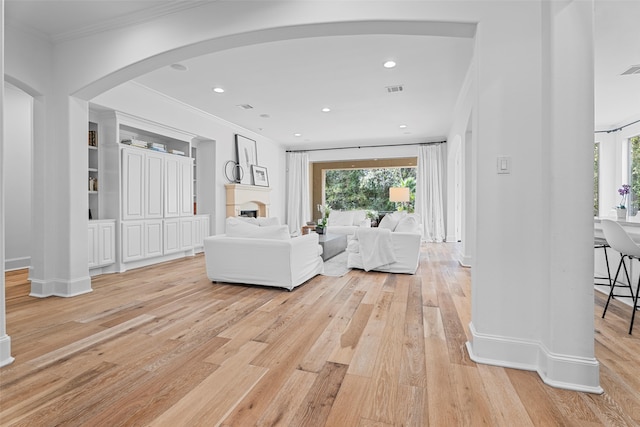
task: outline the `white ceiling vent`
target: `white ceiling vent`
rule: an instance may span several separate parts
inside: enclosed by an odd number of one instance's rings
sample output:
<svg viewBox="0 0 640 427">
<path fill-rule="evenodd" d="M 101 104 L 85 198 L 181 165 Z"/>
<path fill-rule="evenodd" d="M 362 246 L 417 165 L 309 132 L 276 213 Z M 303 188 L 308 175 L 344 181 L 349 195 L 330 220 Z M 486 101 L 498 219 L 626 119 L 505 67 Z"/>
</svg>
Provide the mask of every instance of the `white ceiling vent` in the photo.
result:
<svg viewBox="0 0 640 427">
<path fill-rule="evenodd" d="M 254 109 L 252 108 L 254 107 L 249 104 L 238 104 L 240 105 L 236 105 L 240 108 L 245 110 Z"/>
<path fill-rule="evenodd" d="M 640 74 L 640 65 L 635 65 L 633 66 L 632 66 L 621 74 L 621 75 L 625 75 Z"/>
<path fill-rule="evenodd" d="M 392 86 L 387 86 L 386 88 L 389 94 L 390 93 L 395 93 L 402 92 L 403 90 L 403 86 L 401 85 L 396 85 Z"/>
</svg>

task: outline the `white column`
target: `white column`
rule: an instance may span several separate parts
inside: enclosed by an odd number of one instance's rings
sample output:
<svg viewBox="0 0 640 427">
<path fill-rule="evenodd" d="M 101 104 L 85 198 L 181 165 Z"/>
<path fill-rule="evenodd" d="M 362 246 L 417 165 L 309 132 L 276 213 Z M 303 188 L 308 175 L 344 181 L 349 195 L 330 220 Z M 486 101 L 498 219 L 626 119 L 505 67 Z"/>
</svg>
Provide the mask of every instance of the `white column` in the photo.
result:
<svg viewBox="0 0 640 427">
<path fill-rule="evenodd" d="M 3 267 L 0 276 L 0 366 L 4 366 L 12 363 L 14 359 L 11 355 L 11 340 L 6 329 L 6 310 L 4 269 L 5 249 L 4 243 L 5 239 L 4 220 L 5 216 L 4 195 L 4 183 L 5 179 L 4 174 L 5 168 L 3 164 L 5 162 L 4 151 L 4 122 L 3 118 L 4 114 L 4 84 L 0 84 L 0 163 L 3 167 L 0 173 L 0 257 Z M 4 75 L 4 0 L 0 0 L 0 21 L 2 25 L 0 28 L 0 75 Z"/>
<path fill-rule="evenodd" d="M 56 90 L 53 94 L 47 95 L 46 102 L 36 99 L 34 103 L 34 139 L 33 242 L 32 266 L 30 271 L 31 287 L 31 296 L 41 297 L 54 296 L 69 297 L 91 292 L 91 281 L 88 269 L 88 237 L 87 153 L 88 103 Z"/>
<path fill-rule="evenodd" d="M 474 118 L 473 132 L 477 142 L 477 215 L 475 221 L 477 236 L 473 261 L 471 341 L 467 345 L 471 358 L 478 362 L 536 371 L 547 384 L 566 389 L 600 393 L 599 365 L 594 356 L 593 293 L 592 143 L 593 139 L 593 1 L 568 0 L 561 2 L 519 2 L 518 13 L 511 23 L 518 31 L 495 30 L 489 25 L 479 26 L 477 34 L 478 52 L 478 110 Z M 510 174 L 497 172 L 497 158 L 510 159 Z M 523 79 L 519 70 L 525 64 L 535 64 L 540 69 Z M 500 61 L 509 56 L 509 64 Z"/>
<path fill-rule="evenodd" d="M 476 143 L 474 146 L 473 135 L 471 132 L 467 132 L 463 141 L 463 209 L 462 220 L 463 224 L 462 229 L 462 253 L 459 261 L 462 266 L 471 268 L 473 260 L 473 254 L 475 249 L 476 235 L 475 231 L 477 208 L 476 203 L 477 187 L 475 178 L 477 158 L 477 152 Z"/>
</svg>

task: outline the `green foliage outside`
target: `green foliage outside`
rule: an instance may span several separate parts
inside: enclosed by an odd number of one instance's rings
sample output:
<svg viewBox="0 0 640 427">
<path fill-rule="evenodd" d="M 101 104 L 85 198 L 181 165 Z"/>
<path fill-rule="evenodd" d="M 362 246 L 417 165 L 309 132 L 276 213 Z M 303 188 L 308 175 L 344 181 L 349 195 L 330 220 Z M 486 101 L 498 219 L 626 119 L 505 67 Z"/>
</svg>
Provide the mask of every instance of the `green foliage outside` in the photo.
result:
<svg viewBox="0 0 640 427">
<path fill-rule="evenodd" d="M 640 206 L 640 136 L 631 137 L 629 141 L 631 162 L 630 173 L 630 179 L 631 191 L 629 199 L 628 214 L 631 216 L 635 215 Z"/>
<path fill-rule="evenodd" d="M 594 146 L 594 194 L 593 209 L 594 217 L 599 216 L 599 143 L 595 143 Z"/>
<path fill-rule="evenodd" d="M 404 208 L 413 213 L 415 204 L 416 168 L 382 168 L 380 169 L 364 169 L 330 170 L 326 171 L 325 180 L 325 204 L 334 210 L 342 210 L 365 209 L 380 212 L 397 210 L 395 203 L 389 201 L 389 187 L 410 187 L 410 202 L 406 203 Z"/>
</svg>

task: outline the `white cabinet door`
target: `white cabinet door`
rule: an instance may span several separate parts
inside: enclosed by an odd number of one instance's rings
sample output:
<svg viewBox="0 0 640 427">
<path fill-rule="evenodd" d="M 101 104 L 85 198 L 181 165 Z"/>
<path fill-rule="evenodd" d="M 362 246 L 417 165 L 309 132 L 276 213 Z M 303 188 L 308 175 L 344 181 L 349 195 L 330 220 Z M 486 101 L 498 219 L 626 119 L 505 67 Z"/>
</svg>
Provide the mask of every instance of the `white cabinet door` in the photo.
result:
<svg viewBox="0 0 640 427">
<path fill-rule="evenodd" d="M 180 169 L 180 158 L 177 156 L 167 156 L 165 159 L 165 185 L 164 216 L 165 218 L 174 217 L 178 217 L 180 214 L 180 178 L 181 174 Z"/>
<path fill-rule="evenodd" d="M 150 152 L 145 154 L 145 184 L 144 189 L 145 211 L 145 218 L 163 218 L 163 181 L 164 155 L 158 153 Z"/>
<path fill-rule="evenodd" d="M 143 151 L 124 148 L 122 152 L 122 220 L 144 219 L 144 168 L 145 156 Z"/>
<path fill-rule="evenodd" d="M 163 220 L 149 220 L 144 222 L 144 253 L 146 257 L 150 257 L 161 256 L 163 253 Z"/>
<path fill-rule="evenodd" d="M 193 233 L 194 235 L 194 222 L 195 222 L 193 218 L 180 218 L 180 232 L 181 250 L 188 250 L 193 248 L 194 244 Z"/>
<path fill-rule="evenodd" d="M 181 250 L 180 231 L 180 222 L 178 218 L 174 219 L 164 220 L 164 228 L 163 233 L 164 249 L 163 253 L 168 254 L 177 252 Z"/>
<path fill-rule="evenodd" d="M 99 265 L 103 266 L 111 264 L 115 262 L 115 220 L 114 222 L 102 223 L 98 224 L 99 248 L 98 247 Z"/>
<path fill-rule="evenodd" d="M 203 246 L 203 234 L 202 230 L 203 224 L 203 218 L 195 215 L 193 222 L 193 246 L 198 248 Z"/>
<path fill-rule="evenodd" d="M 192 188 L 193 184 L 193 158 L 181 158 L 179 166 L 180 168 L 180 216 L 189 216 L 193 215 L 193 192 Z"/>
<path fill-rule="evenodd" d="M 128 262 L 145 258 L 143 241 L 144 239 L 144 221 L 124 221 L 122 224 L 122 262 Z"/>
<path fill-rule="evenodd" d="M 88 263 L 90 269 L 99 266 L 99 247 L 98 243 L 99 237 L 98 224 L 94 224 L 90 223 L 88 229 Z"/>
<path fill-rule="evenodd" d="M 202 217 L 202 230 L 201 228 L 203 240 L 205 237 L 209 237 L 210 233 L 210 219 L 208 215 Z"/>
</svg>

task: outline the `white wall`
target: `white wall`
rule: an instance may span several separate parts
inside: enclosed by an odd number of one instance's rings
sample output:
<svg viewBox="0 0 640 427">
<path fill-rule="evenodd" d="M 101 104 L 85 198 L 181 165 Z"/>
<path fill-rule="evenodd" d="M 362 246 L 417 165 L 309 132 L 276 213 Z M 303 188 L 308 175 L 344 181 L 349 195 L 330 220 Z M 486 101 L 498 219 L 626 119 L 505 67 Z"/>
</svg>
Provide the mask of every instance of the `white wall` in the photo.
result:
<svg viewBox="0 0 640 427">
<path fill-rule="evenodd" d="M 271 202 L 270 215 L 284 218 L 285 206 L 285 150 L 272 141 L 245 129 L 185 105 L 136 83 L 128 82 L 93 98 L 92 103 L 166 125 L 180 130 L 198 135 L 198 139 L 215 140 L 215 154 L 209 157 L 215 159 L 215 164 L 199 164 L 197 168 L 210 168 L 215 171 L 214 182 L 198 182 L 198 190 L 213 186 L 215 191 L 215 216 L 212 220 L 212 230 L 214 234 L 224 233 L 224 223 L 226 207 L 226 198 L 224 184 L 228 183 L 224 174 L 223 167 L 227 160 L 236 160 L 235 143 L 235 133 L 256 140 L 259 165 L 267 167 L 270 188 L 272 188 L 270 195 Z"/>
<path fill-rule="evenodd" d="M 5 186 L 5 228 L 5 269 L 9 270 L 23 268 L 27 268 L 30 264 L 31 224 L 31 179 L 32 169 L 31 165 L 32 145 L 32 120 L 33 98 L 10 84 L 5 83 L 5 118 L 4 135 L 6 160 L 4 164 L 4 173 L 8 180 Z"/>
</svg>

